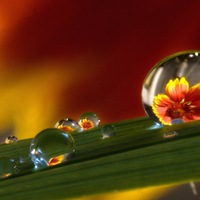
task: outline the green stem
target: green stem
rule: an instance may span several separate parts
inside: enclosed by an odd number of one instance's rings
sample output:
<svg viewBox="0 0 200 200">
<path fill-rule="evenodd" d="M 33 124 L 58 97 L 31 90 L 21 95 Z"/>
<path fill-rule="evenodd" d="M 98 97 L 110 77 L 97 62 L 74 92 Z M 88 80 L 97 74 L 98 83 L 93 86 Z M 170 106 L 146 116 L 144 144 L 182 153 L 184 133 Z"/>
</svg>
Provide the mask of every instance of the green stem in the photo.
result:
<svg viewBox="0 0 200 200">
<path fill-rule="evenodd" d="M 102 139 L 101 130 L 101 126 L 97 128 L 86 131 L 75 131 L 71 133 L 75 140 L 76 150 L 76 158 L 69 161 L 58 165 L 37 170 L 33 170 L 33 163 L 19 164 L 19 158 L 22 153 L 28 153 L 31 139 L 24 140 L 20 141 L 16 144 L 4 144 L 0 145 L 0 156 L 9 156 L 14 158 L 19 165 L 20 173 L 0 180 L 0 192 L 1 200 L 15 199 L 27 199 L 31 200 L 38 199 L 63 199 L 79 197 L 110 192 L 117 190 L 123 190 L 153 186 L 167 184 L 174 184 L 200 180 L 199 166 L 200 164 L 199 154 L 200 150 L 200 122 L 196 121 L 169 126 L 155 126 L 155 123 L 147 117 L 133 119 L 112 123 L 116 128 L 116 135 L 110 138 Z M 164 138 L 162 134 L 175 131 L 178 135 L 171 138 Z"/>
</svg>

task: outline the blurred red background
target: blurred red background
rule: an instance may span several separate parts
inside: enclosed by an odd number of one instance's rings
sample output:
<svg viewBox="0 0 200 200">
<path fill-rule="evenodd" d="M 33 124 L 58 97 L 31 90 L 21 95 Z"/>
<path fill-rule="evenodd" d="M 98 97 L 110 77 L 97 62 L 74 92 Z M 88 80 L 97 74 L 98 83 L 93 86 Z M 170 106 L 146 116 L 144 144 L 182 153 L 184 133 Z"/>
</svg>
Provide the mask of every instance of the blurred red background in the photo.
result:
<svg viewBox="0 0 200 200">
<path fill-rule="evenodd" d="M 38 116 L 33 114 L 36 124 L 43 121 L 46 126 L 48 120 L 52 123 L 63 118 L 68 117 L 77 120 L 83 112 L 92 111 L 99 115 L 101 122 L 105 123 L 143 116 L 145 115 L 141 101 L 141 89 L 143 81 L 149 70 L 159 61 L 170 54 L 184 50 L 199 49 L 200 42 L 199 37 L 199 1 L 154 1 L 150 0 L 140 1 L 127 0 L 123 1 L 94 1 L 90 0 L 60 1 L 33 0 L 29 1 L 21 0 L 0 1 L 0 52 L 2 97 L 5 90 L 16 88 L 16 92 L 6 96 L 14 101 L 6 106 L 7 100 L 1 103 L 1 107 L 18 107 L 25 110 L 29 110 L 35 102 L 30 100 L 27 96 L 31 95 L 31 100 L 40 101 L 38 108 Z M 27 115 L 30 119 L 32 111 L 27 111 Z M 23 111 L 17 110 L 16 115 Z M 14 121 L 10 115 L 10 121 Z M 24 109 L 21 104 L 25 105 Z M 39 109 L 42 109 L 40 114 Z"/>
<path fill-rule="evenodd" d="M 157 1 L 153 0 L 136 1 L 130 0 L 119 1 L 109 0 L 83 0 L 53 0 L 49 1 L 45 0 L 8 0 L 0 2 L 0 103 L 1 107 L 0 124 L 0 132 L 8 134 L 13 133 L 20 139 L 32 137 L 44 128 L 53 127 L 58 120 L 68 117 L 77 121 L 81 114 L 88 111 L 95 112 L 100 118 L 102 124 L 146 115 L 143 109 L 141 101 L 141 90 L 144 79 L 148 72 L 158 61 L 171 54 L 179 51 L 200 49 L 199 26 L 200 17 L 199 13 L 200 1 L 170 0 Z"/>
</svg>

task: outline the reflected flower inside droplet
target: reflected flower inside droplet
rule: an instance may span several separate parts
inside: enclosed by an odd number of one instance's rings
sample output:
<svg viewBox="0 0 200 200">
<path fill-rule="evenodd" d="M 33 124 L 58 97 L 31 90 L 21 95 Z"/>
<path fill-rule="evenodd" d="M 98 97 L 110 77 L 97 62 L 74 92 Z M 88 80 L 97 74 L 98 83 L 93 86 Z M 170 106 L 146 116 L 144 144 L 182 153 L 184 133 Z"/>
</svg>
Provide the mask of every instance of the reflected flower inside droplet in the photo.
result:
<svg viewBox="0 0 200 200">
<path fill-rule="evenodd" d="M 185 78 L 183 77 L 179 80 L 178 78 L 173 81 L 171 79 L 166 86 L 165 90 L 166 94 L 158 94 L 158 96 L 155 96 L 154 99 L 152 107 L 153 111 L 155 114 L 164 125 L 171 125 L 171 121 L 178 118 L 183 120 L 183 122 L 186 122 L 195 120 L 200 119 L 200 83 L 194 86 L 189 89 L 189 85 Z"/>
<path fill-rule="evenodd" d="M 65 158 L 65 156 L 63 155 L 62 155 L 55 157 L 51 158 L 48 162 L 48 166 L 51 166 L 56 165 L 60 163 L 62 163 L 62 162 Z"/>
<path fill-rule="evenodd" d="M 85 119 L 83 119 L 80 123 L 81 128 L 85 130 L 86 130 L 90 129 L 94 127 L 94 123 L 93 125 L 92 121 Z"/>
<path fill-rule="evenodd" d="M 67 118 L 65 119 L 63 119 L 56 123 L 55 128 L 61 129 L 67 132 L 73 131 L 80 128 L 80 127 L 77 123 L 77 122 L 71 119 Z"/>
<path fill-rule="evenodd" d="M 61 129 L 67 132 L 70 131 L 74 131 L 76 129 L 74 129 L 69 126 L 66 125 L 62 126 L 64 125 L 60 125 L 56 128 Z"/>
</svg>

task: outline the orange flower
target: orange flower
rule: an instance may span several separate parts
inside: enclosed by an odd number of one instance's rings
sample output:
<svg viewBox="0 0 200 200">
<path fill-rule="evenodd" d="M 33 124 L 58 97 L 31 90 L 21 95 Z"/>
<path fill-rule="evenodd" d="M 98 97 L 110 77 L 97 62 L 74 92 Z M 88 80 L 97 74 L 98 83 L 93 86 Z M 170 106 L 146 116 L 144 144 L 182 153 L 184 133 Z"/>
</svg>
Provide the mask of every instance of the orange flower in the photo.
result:
<svg viewBox="0 0 200 200">
<path fill-rule="evenodd" d="M 85 130 L 86 130 L 90 129 L 94 127 L 94 123 L 93 125 L 92 121 L 85 119 L 83 119 L 80 124 L 81 128 Z"/>
<path fill-rule="evenodd" d="M 63 125 L 65 126 L 61 125 L 56 128 L 61 129 L 67 132 L 70 131 L 74 131 L 76 129 L 74 129 L 69 126 Z"/>
<path fill-rule="evenodd" d="M 158 94 L 158 96 L 155 96 L 154 99 L 152 107 L 153 111 L 155 114 L 164 125 L 171 125 L 171 121 L 174 119 L 181 119 L 185 122 L 196 120 L 200 119 L 200 83 L 194 86 L 189 89 L 189 85 L 187 81 L 186 81 L 184 77 L 183 77 L 179 80 L 177 77 L 174 81 L 170 80 L 166 86 L 165 90 L 166 94 L 166 95 L 162 94 Z"/>
</svg>

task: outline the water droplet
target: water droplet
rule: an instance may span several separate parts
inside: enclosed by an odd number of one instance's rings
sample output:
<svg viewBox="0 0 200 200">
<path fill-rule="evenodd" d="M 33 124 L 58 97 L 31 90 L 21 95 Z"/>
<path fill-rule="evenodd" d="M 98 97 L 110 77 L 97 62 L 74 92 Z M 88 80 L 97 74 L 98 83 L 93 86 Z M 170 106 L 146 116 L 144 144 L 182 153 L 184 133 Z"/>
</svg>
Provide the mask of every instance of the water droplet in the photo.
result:
<svg viewBox="0 0 200 200">
<path fill-rule="evenodd" d="M 8 136 L 5 141 L 6 145 L 7 144 L 18 142 L 18 141 L 17 137 L 16 137 L 12 135 L 10 136 Z"/>
<path fill-rule="evenodd" d="M 88 112 L 84 113 L 79 119 L 79 122 L 78 123 L 83 130 L 87 130 L 93 128 L 98 127 L 100 123 L 99 117 L 94 113 L 92 112 Z"/>
<path fill-rule="evenodd" d="M 180 119 L 178 123 L 181 121 L 186 122 L 200 119 L 200 112 L 199 114 L 200 105 L 196 102 L 200 102 L 200 75 L 199 77 L 200 69 L 200 51 L 188 51 L 186 52 L 180 52 L 169 56 L 160 61 L 149 73 L 146 77 L 142 89 L 142 100 L 143 106 L 148 116 L 152 118 L 156 123 L 167 125 L 171 125 L 177 123 L 177 121 L 173 122 L 176 119 Z"/>
<path fill-rule="evenodd" d="M 80 128 L 80 127 L 77 123 L 77 122 L 71 119 L 65 118 L 67 119 L 63 119 L 56 123 L 55 128 L 61 129 L 67 132 L 72 131 L 73 131 Z"/>
<path fill-rule="evenodd" d="M 163 136 L 165 138 L 172 138 L 176 136 L 178 136 L 178 134 L 174 131 L 169 131 L 171 132 L 164 133 Z"/>
<path fill-rule="evenodd" d="M 44 167 L 61 163 L 67 161 L 72 158 L 73 158 L 72 153 L 74 156 L 74 140 L 72 136 L 61 129 L 51 128 L 42 131 L 36 135 L 32 141 L 30 146 L 30 150 L 31 158 L 35 165 L 35 168 Z"/>
<path fill-rule="evenodd" d="M 23 153 L 22 155 L 21 153 L 20 159 L 20 163 L 25 163 L 31 161 L 31 155 L 27 153 Z"/>
<path fill-rule="evenodd" d="M 101 132 L 103 136 L 103 138 L 108 138 L 114 136 L 116 133 L 115 134 L 116 128 L 114 125 L 110 124 L 105 124 L 107 125 L 102 126 Z"/>
<path fill-rule="evenodd" d="M 4 178 L 14 174 L 18 172 L 18 169 L 17 164 L 14 159 L 6 156 L 2 156 L 1 158 L 0 156 L 0 178 Z"/>
</svg>

